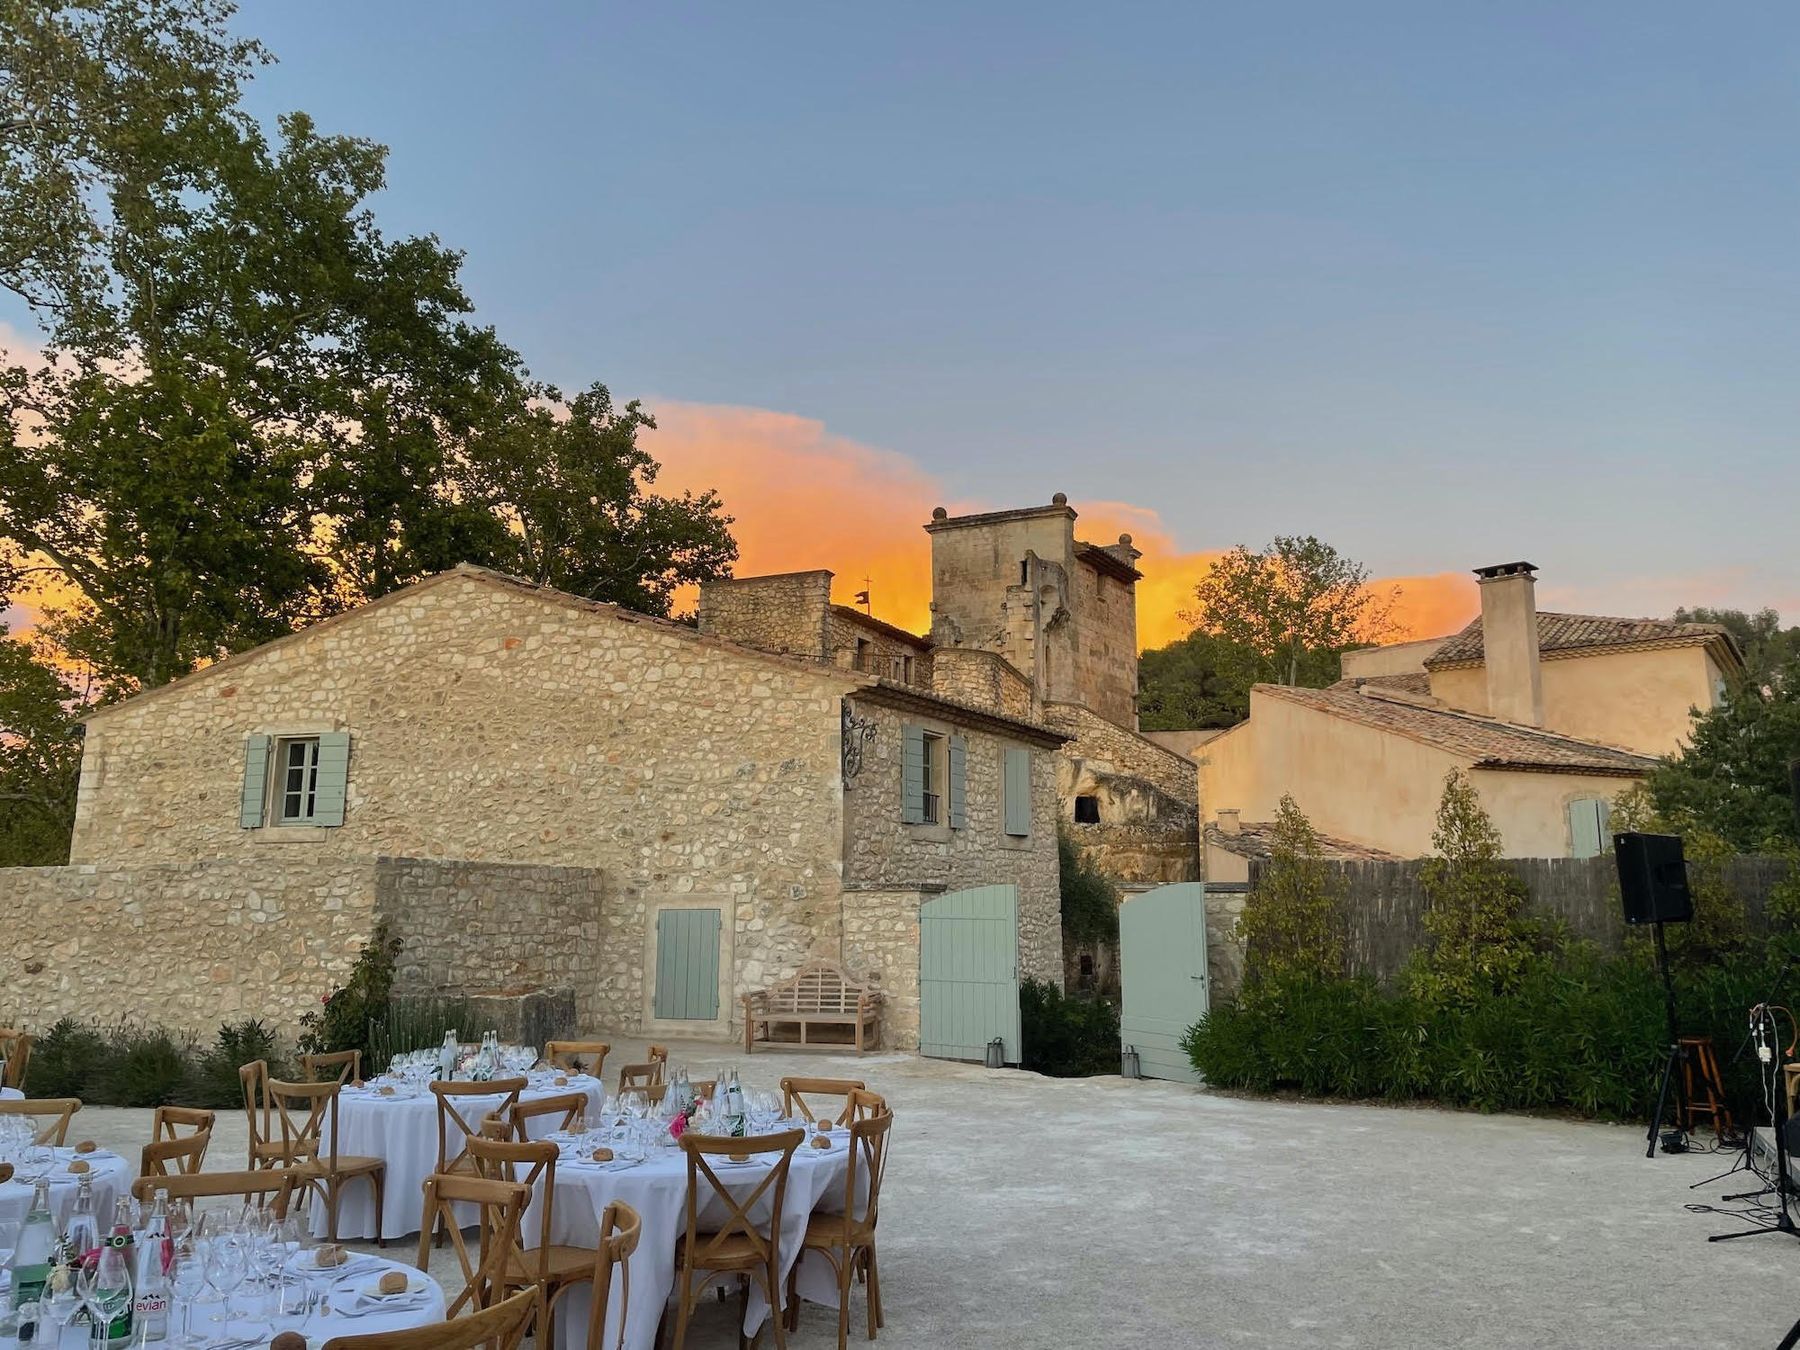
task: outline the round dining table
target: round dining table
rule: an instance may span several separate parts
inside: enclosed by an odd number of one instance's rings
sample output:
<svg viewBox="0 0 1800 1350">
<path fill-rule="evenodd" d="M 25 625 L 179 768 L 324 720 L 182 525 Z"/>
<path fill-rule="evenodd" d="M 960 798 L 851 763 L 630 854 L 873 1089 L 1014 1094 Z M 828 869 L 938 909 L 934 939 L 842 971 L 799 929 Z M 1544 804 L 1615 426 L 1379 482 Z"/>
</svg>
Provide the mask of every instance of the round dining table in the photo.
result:
<svg viewBox="0 0 1800 1350">
<path fill-rule="evenodd" d="M 55 1148 L 49 1166 L 18 1158 L 11 1159 L 17 1169 L 12 1179 L 0 1184 L 0 1227 L 23 1221 L 34 1194 L 33 1180 L 40 1172 L 50 1180 L 50 1204 L 59 1233 L 65 1228 L 79 1188 L 79 1175 L 68 1170 L 77 1156 L 73 1148 Z M 103 1227 L 111 1224 L 116 1199 L 128 1195 L 136 1170 L 134 1162 L 107 1150 L 98 1150 L 81 1156 L 88 1166 L 96 1219 Z"/>
<path fill-rule="evenodd" d="M 338 1092 L 337 1151 L 341 1155 L 382 1157 L 385 1161 L 384 1200 L 378 1235 L 385 1240 L 419 1232 L 423 1206 L 423 1183 L 438 1165 L 438 1100 L 429 1090 L 398 1087 L 393 1095 L 383 1095 L 377 1087 L 345 1087 Z M 338 1238 L 373 1240 L 378 1236 L 372 1186 L 362 1177 L 340 1184 Z M 604 1085 L 591 1075 L 568 1075 L 566 1084 L 556 1084 L 552 1075 L 533 1073 L 530 1086 L 520 1094 L 522 1103 L 577 1092 L 587 1096 L 589 1113 L 598 1114 L 604 1101 Z M 455 1109 L 472 1124 L 501 1102 L 503 1095 L 455 1097 Z M 323 1197 L 315 1193 L 308 1213 L 313 1233 L 326 1234 L 327 1218 Z M 453 1121 L 444 1127 L 448 1162 L 462 1154 L 462 1133 Z M 530 1134 L 539 1138 L 560 1128 L 561 1120 L 551 1114 L 531 1121 Z M 331 1141 L 328 1125 L 322 1138 L 321 1157 L 327 1156 Z"/>
<path fill-rule="evenodd" d="M 0 1087 L 0 1100 L 22 1100 L 24 1095 L 20 1089 L 9 1087 Z"/>
<path fill-rule="evenodd" d="M 685 1233 L 688 1180 L 687 1157 L 677 1146 L 649 1148 L 642 1161 L 583 1162 L 567 1157 L 558 1161 L 551 1207 L 549 1242 L 596 1248 L 600 1216 L 613 1200 L 630 1204 L 642 1218 L 638 1249 L 627 1262 L 629 1298 L 622 1297 L 627 1272 L 615 1271 L 603 1344 L 610 1350 L 653 1350 L 663 1309 L 675 1290 L 675 1249 Z M 779 1251 L 783 1297 L 788 1275 L 796 1263 L 809 1216 L 815 1212 L 843 1212 L 850 1131 L 840 1129 L 829 1132 L 830 1148 L 817 1149 L 807 1140 L 793 1154 L 782 1208 Z M 555 1342 L 557 1350 L 585 1350 L 592 1297 L 590 1285 L 578 1284 L 558 1303 Z M 752 1155 L 750 1162 L 735 1164 L 714 1155 L 708 1160 L 739 1205 L 755 1192 L 771 1170 L 767 1155 Z M 728 1218 L 728 1212 L 702 1173 L 699 1179 L 699 1221 L 702 1227 Z M 835 1304 L 836 1282 L 821 1278 L 808 1265 L 801 1270 L 801 1297 Z M 520 1230 L 524 1244 L 535 1245 L 543 1234 L 541 1181 Z M 753 1283 L 743 1334 L 753 1338 L 771 1312 L 766 1299 Z M 772 1189 L 763 1193 L 749 1213 L 753 1222 L 767 1224 L 772 1206 Z"/>
</svg>

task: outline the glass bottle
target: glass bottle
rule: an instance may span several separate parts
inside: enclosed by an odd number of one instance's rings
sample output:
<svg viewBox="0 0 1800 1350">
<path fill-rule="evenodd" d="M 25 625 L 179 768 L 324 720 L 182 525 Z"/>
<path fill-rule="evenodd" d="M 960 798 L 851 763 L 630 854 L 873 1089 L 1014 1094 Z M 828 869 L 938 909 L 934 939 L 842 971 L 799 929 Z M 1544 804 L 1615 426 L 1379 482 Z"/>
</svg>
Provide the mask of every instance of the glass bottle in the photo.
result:
<svg viewBox="0 0 1800 1350">
<path fill-rule="evenodd" d="M 97 1261 L 102 1238 L 97 1217 L 94 1210 L 91 1173 L 84 1173 L 79 1177 L 76 1197 L 58 1249 L 60 1263 L 76 1268 Z"/>
<path fill-rule="evenodd" d="M 133 1319 L 132 1261 L 134 1244 L 128 1204 L 122 1199 L 116 1205 L 113 1226 L 102 1247 L 94 1278 L 94 1288 L 105 1307 L 119 1309 L 103 1327 L 95 1330 L 94 1343 L 110 1350 L 122 1350 L 130 1345 Z"/>
<path fill-rule="evenodd" d="M 166 1190 L 159 1189 L 155 1192 L 154 1205 L 138 1245 L 133 1313 L 137 1344 L 166 1341 L 169 1334 L 170 1298 L 168 1276 L 170 1253 L 168 1196 Z"/>
<path fill-rule="evenodd" d="M 439 1078 L 444 1081 L 450 1081 L 454 1076 L 458 1051 L 457 1033 L 454 1028 L 446 1031 L 443 1043 L 439 1052 Z"/>
<path fill-rule="evenodd" d="M 34 1184 L 33 1198 L 17 1235 L 14 1250 L 8 1264 L 12 1274 L 12 1306 L 17 1309 L 29 1303 L 35 1305 L 47 1284 L 54 1261 L 57 1237 L 50 1205 L 50 1186 L 47 1178 L 40 1178 Z"/>
</svg>

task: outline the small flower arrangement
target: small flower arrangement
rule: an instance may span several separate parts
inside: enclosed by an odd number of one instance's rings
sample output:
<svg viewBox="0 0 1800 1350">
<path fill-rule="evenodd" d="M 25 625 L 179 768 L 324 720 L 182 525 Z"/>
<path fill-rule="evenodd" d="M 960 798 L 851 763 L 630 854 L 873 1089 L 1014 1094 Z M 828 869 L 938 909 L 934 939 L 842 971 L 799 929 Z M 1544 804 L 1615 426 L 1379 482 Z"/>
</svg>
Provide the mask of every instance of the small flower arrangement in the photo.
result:
<svg viewBox="0 0 1800 1350">
<path fill-rule="evenodd" d="M 703 1102 L 697 1099 L 688 1104 L 671 1118 L 668 1128 L 672 1138 L 679 1141 L 702 1108 Z"/>
</svg>

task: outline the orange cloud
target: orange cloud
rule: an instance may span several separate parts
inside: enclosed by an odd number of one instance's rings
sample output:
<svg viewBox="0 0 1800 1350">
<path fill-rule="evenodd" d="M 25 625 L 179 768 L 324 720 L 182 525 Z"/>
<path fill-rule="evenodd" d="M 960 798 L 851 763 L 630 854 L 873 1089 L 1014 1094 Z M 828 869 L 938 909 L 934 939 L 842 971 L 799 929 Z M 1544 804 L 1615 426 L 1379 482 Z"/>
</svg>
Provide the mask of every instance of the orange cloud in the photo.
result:
<svg viewBox="0 0 1800 1350">
<path fill-rule="evenodd" d="M 834 599 L 847 604 L 869 578 L 877 616 L 920 633 L 929 628 L 929 543 L 922 527 L 937 504 L 957 511 L 1005 508 L 1018 503 L 959 503 L 934 476 L 906 457 L 832 434 L 817 420 L 751 407 L 652 401 L 659 428 L 644 439 L 664 468 L 656 487 L 665 491 L 717 489 L 734 521 L 741 575 L 824 568 L 835 571 Z M 1190 631 L 1180 613 L 1191 608 L 1194 587 L 1223 550 L 1183 551 L 1155 510 L 1112 500 L 1079 503 L 1078 535 L 1103 545 L 1128 532 L 1139 550 L 1138 633 L 1140 649 L 1165 645 Z M 1463 574 L 1390 579 L 1402 591 L 1394 612 L 1401 639 L 1456 632 L 1477 610 L 1473 579 Z"/>
</svg>

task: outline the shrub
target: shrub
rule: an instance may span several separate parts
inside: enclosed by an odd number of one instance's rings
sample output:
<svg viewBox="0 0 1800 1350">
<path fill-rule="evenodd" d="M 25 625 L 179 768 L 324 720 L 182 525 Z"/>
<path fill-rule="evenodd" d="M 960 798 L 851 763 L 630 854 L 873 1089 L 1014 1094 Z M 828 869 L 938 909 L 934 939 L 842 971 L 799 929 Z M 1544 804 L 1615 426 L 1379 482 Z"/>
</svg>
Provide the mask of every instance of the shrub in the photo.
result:
<svg viewBox="0 0 1800 1350">
<path fill-rule="evenodd" d="M 1251 998 L 1264 983 L 1294 978 L 1329 979 L 1343 974 L 1348 944 L 1348 928 L 1343 891 L 1322 854 L 1316 833 L 1291 796 L 1283 796 L 1278 809 L 1269 860 L 1239 919 L 1238 932 L 1247 949 L 1246 978 Z"/>
<path fill-rule="evenodd" d="M 35 1043 L 27 1072 L 27 1085 L 30 1095 L 39 1098 L 77 1097 L 85 1101 L 96 1100 L 96 1093 L 106 1073 L 110 1052 L 107 1037 L 93 1025 L 65 1017 L 56 1022 Z"/>
<path fill-rule="evenodd" d="M 466 1000 L 439 998 L 405 998 L 390 1000 L 384 1014 L 370 1023 L 363 1065 L 365 1074 L 383 1073 L 395 1055 L 440 1045 L 446 1032 L 455 1031 L 464 1036 L 471 1034 L 475 1019 L 474 1008 Z"/>
<path fill-rule="evenodd" d="M 362 1050 L 365 1066 L 371 1062 L 370 1034 L 372 1025 L 387 1017 L 400 941 L 386 920 L 378 922 L 370 940 L 359 955 L 345 984 L 324 997 L 319 1011 L 303 1015 L 299 1048 L 302 1053 L 321 1053 L 353 1049 Z"/>
<path fill-rule="evenodd" d="M 196 1067 L 194 1091 L 200 1105 L 217 1109 L 230 1109 L 242 1105 L 243 1094 L 239 1070 L 241 1066 L 260 1060 L 267 1061 L 272 1077 L 287 1078 L 291 1072 L 279 1056 L 276 1034 L 259 1019 L 247 1019 L 239 1022 L 222 1024 L 211 1047 L 206 1050 Z"/>
<path fill-rule="evenodd" d="M 1079 1077 L 1119 1073 L 1120 1060 L 1119 1017 L 1116 1009 L 1106 1000 L 1066 995 L 1053 984 L 1027 978 L 1020 983 L 1023 1068 L 1054 1077 Z"/>
<path fill-rule="evenodd" d="M 167 1032 L 121 1023 L 113 1033 L 111 1051 L 95 1095 L 98 1102 L 125 1107 L 151 1107 L 192 1101 L 195 1081 L 191 1042 L 184 1042 Z"/>
<path fill-rule="evenodd" d="M 1058 826 L 1058 852 L 1061 914 L 1064 940 L 1067 944 L 1080 945 L 1098 942 L 1116 943 L 1118 935 L 1120 896 L 1114 884 L 1090 862 L 1065 828 Z"/>
</svg>

